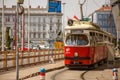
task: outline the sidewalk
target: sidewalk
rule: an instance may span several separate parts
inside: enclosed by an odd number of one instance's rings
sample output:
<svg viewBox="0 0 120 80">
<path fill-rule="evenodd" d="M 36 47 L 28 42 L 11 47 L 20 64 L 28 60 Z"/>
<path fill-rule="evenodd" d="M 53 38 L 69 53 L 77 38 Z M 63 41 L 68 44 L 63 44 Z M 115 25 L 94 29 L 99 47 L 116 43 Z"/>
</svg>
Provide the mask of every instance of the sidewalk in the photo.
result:
<svg viewBox="0 0 120 80">
<path fill-rule="evenodd" d="M 101 77 L 98 77 L 98 80 L 114 80 L 113 77 L 113 69 L 115 68 L 119 71 L 117 72 L 118 80 L 120 80 L 120 57 L 118 56 L 115 64 L 112 65 L 112 63 L 110 66 L 106 66 L 106 70 L 105 68 L 101 74 Z"/>
<path fill-rule="evenodd" d="M 23 69 L 20 69 L 19 72 L 19 78 L 20 80 L 25 79 L 29 77 L 30 77 L 34 76 L 39 75 L 40 68 L 45 68 L 47 72 L 48 71 L 49 71 L 57 69 L 64 67 L 64 61 L 62 60 L 58 61 L 57 61 L 53 64 L 48 63 L 39 65 L 32 66 L 31 68 L 31 65 L 28 69 L 28 67 Z M 16 71 L 10 71 L 7 73 L 1 74 L 0 76 L 0 80 L 16 80 Z"/>
<path fill-rule="evenodd" d="M 112 72 L 113 74 L 112 69 L 107 69 L 105 70 L 101 73 L 101 76 L 96 79 L 99 80 L 114 80 L 113 77 L 113 76 Z M 120 68 L 116 68 L 118 69 L 118 80 L 120 80 Z"/>
</svg>

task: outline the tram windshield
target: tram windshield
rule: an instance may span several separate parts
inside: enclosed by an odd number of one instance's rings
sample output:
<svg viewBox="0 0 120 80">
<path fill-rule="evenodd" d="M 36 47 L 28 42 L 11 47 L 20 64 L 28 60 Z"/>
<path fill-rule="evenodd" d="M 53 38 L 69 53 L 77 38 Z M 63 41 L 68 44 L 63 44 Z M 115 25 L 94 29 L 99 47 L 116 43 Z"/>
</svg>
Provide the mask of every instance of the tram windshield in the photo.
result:
<svg viewBox="0 0 120 80">
<path fill-rule="evenodd" d="M 66 37 L 66 41 L 65 41 L 67 45 L 87 45 L 88 43 L 88 39 L 86 35 L 82 34 L 73 34 L 71 35 L 70 35 Z"/>
</svg>

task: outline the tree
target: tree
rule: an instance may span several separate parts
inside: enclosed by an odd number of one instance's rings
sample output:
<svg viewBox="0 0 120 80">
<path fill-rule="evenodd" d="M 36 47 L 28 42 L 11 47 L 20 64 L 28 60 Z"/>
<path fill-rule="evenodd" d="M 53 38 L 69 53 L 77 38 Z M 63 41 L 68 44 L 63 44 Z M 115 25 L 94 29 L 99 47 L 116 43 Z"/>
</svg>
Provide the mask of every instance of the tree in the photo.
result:
<svg viewBox="0 0 120 80">
<path fill-rule="evenodd" d="M 11 38 L 10 37 L 9 33 L 10 27 L 7 27 L 6 30 L 6 47 L 7 49 L 11 49 L 10 45 L 13 39 Z"/>
</svg>

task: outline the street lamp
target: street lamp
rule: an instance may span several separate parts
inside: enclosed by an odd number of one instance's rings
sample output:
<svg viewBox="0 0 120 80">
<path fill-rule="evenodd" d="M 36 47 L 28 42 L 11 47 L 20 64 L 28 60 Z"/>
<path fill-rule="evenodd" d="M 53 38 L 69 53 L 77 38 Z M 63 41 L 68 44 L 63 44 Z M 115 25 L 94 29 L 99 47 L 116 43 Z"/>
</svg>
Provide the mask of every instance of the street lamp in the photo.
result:
<svg viewBox="0 0 120 80">
<path fill-rule="evenodd" d="M 17 38 L 16 43 L 17 43 L 16 48 L 16 80 L 19 80 L 19 42 L 18 44 L 19 40 L 18 42 L 19 38 L 19 17 L 20 13 L 21 13 L 25 12 L 23 10 L 25 9 L 21 8 L 20 4 L 23 4 L 24 0 L 17 0 L 17 24 L 16 31 L 17 33 L 16 34 Z"/>
<path fill-rule="evenodd" d="M 3 9 L 2 7 L 2 51 L 4 51 L 4 0 L 2 2 Z"/>
<path fill-rule="evenodd" d="M 64 34 L 65 21 L 65 4 L 67 3 L 62 3 L 63 5 L 63 25 L 62 30 Z"/>
<path fill-rule="evenodd" d="M 28 51 L 30 48 L 30 0 L 28 0 Z"/>
<path fill-rule="evenodd" d="M 118 26 L 119 28 L 119 23 L 120 19 L 118 18 L 116 19 L 117 25 L 116 24 L 117 28 L 117 53 L 115 54 L 119 55 L 119 31 Z"/>
</svg>

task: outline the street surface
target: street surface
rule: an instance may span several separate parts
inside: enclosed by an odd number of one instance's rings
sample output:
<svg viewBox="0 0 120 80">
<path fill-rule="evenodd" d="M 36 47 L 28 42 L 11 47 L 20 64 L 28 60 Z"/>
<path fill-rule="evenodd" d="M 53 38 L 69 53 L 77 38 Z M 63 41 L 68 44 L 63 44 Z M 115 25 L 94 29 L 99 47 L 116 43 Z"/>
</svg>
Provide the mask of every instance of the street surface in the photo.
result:
<svg viewBox="0 0 120 80">
<path fill-rule="evenodd" d="M 120 77 L 120 60 L 117 60 L 115 66 L 112 65 L 114 64 L 111 64 L 107 65 L 106 63 L 102 65 L 97 68 L 92 70 L 82 69 L 76 69 L 72 70 L 65 67 L 65 68 L 58 70 L 57 70 L 50 72 L 46 73 L 46 77 L 45 75 L 46 80 L 113 80 L 113 77 L 112 72 L 113 68 L 117 68 L 118 70 L 118 78 L 120 79 L 119 75 Z M 37 77 L 34 77 L 26 79 L 27 80 L 39 80 L 40 78 L 40 76 L 35 76 Z"/>
<path fill-rule="evenodd" d="M 45 68 L 47 72 L 46 73 L 46 77 L 45 75 L 46 80 L 113 80 L 112 77 L 112 72 L 113 68 L 117 68 L 118 70 L 118 77 L 120 80 L 120 59 L 117 60 L 115 65 L 111 64 L 107 65 L 106 63 L 102 65 L 95 69 L 90 70 L 88 69 L 73 69 L 73 70 L 66 68 L 67 67 L 61 69 L 61 68 L 58 67 L 63 67 L 64 65 L 64 60 L 56 61 L 56 62 L 52 64 L 50 63 L 37 65 L 21 68 L 19 72 L 20 72 L 19 76 L 20 80 L 24 79 L 25 80 L 40 80 L 40 76 L 39 74 L 32 76 L 34 73 L 37 73 L 41 70 L 39 69 L 43 67 Z M 15 80 L 16 73 L 15 70 L 10 70 L 12 71 L 8 71 L 1 73 L 0 74 L 0 80 Z M 28 78 L 24 78 L 26 77 L 28 76 Z"/>
</svg>

